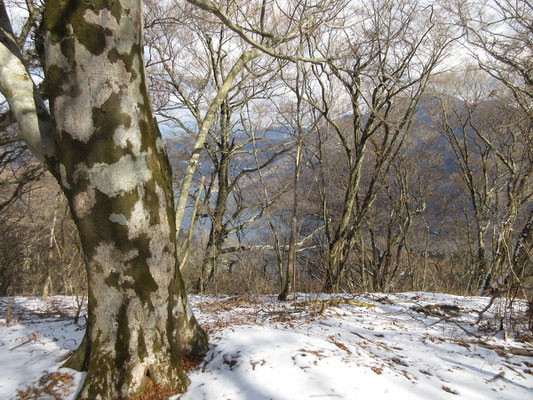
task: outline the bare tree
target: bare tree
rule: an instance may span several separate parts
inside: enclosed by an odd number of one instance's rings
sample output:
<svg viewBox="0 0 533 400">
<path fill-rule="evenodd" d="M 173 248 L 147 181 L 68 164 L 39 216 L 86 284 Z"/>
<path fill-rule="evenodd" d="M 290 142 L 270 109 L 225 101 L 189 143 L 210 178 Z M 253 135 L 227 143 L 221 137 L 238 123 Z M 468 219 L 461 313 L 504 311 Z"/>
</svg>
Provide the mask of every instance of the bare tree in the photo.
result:
<svg viewBox="0 0 533 400">
<path fill-rule="evenodd" d="M 284 83 L 289 88 L 294 100 L 286 100 L 282 107 L 278 108 L 279 120 L 278 125 L 287 131 L 287 135 L 294 141 L 294 151 L 292 155 L 293 162 L 292 169 L 292 199 L 288 210 L 290 216 L 287 255 L 284 272 L 280 271 L 282 287 L 278 299 L 285 301 L 295 282 L 300 229 L 303 221 L 300 211 L 308 199 L 300 187 L 300 179 L 306 168 L 315 161 L 315 155 L 311 153 L 306 156 L 306 141 L 311 135 L 316 134 L 317 127 L 320 122 L 320 116 L 313 107 L 304 100 L 304 92 L 309 89 L 312 74 L 311 69 L 299 61 L 297 56 L 294 66 L 294 71 L 280 71 Z M 301 52 L 303 41 L 297 51 Z M 312 191 L 311 186 L 307 191 Z"/>
<path fill-rule="evenodd" d="M 434 113 L 439 116 L 437 129 L 443 133 L 447 138 L 459 169 L 461 178 L 467 190 L 473 217 L 477 250 L 474 260 L 469 287 L 469 292 L 473 287 L 475 291 L 480 285 L 489 268 L 486 247 L 487 234 L 491 221 L 490 215 L 497 188 L 500 183 L 497 175 L 501 172 L 489 167 L 494 161 L 492 149 L 474 133 L 484 128 L 483 118 L 480 104 L 487 99 L 481 97 L 483 93 L 483 88 L 486 83 L 476 79 L 475 72 L 470 70 L 462 79 L 457 75 L 449 76 L 450 82 L 462 82 L 453 93 L 445 90 L 437 96 L 440 110 Z"/>
<path fill-rule="evenodd" d="M 524 219 L 531 201 L 532 192 L 530 188 L 533 170 L 530 146 L 531 141 L 530 122 L 528 117 L 512 98 L 503 96 L 507 89 L 482 70 L 470 68 L 464 75 L 454 74 L 445 86 L 442 82 L 435 87 L 440 89 L 438 118 L 440 130 L 448 137 L 470 205 L 464 211 L 466 217 L 471 217 L 474 223 L 477 247 L 472 281 L 473 289 L 483 293 L 488 289 L 492 276 L 505 274 L 504 270 L 513 264 L 512 258 L 513 244 L 517 239 L 515 232 L 518 222 Z M 486 245 L 491 246 L 489 253 L 486 249 Z"/>
<path fill-rule="evenodd" d="M 448 35 L 437 26 L 433 7 L 423 7 L 412 1 L 373 1 L 364 5 L 347 4 L 343 2 L 288 2 L 285 8 L 277 8 L 278 4 L 263 1 L 256 5 L 256 17 L 242 14 L 232 19 L 215 2 L 188 0 L 206 10 L 210 11 L 248 43 L 267 54 L 283 60 L 308 62 L 314 64 L 314 74 L 317 83 L 307 96 L 307 101 L 321 112 L 343 147 L 349 171 L 341 214 L 336 227 L 332 227 L 329 216 L 325 214 L 326 234 L 328 240 L 326 289 L 338 290 L 344 272 L 347 256 L 353 247 L 353 239 L 364 214 L 374 199 L 379 177 L 386 171 L 389 156 L 394 155 L 410 122 L 428 78 L 442 56 L 449 39 Z M 374 144 L 380 147 L 380 157 L 376 158 L 373 168 L 374 176 L 365 195 L 358 191 L 366 148 L 372 137 L 376 138 Z M 344 91 L 343 98 L 351 107 L 352 123 L 349 130 L 342 129 L 339 124 L 340 113 L 331 102 L 340 98 L 331 94 L 340 89 Z M 267 14 L 278 23 L 276 29 L 264 24 L 253 24 L 253 21 L 262 20 L 266 10 L 271 11 Z M 304 37 L 305 53 L 295 52 L 294 37 Z"/>
<path fill-rule="evenodd" d="M 401 147 L 431 73 L 438 64 L 450 39 L 440 32 L 432 8 L 423 8 L 413 2 L 403 1 L 393 3 L 374 1 L 358 11 L 361 23 L 352 28 L 350 38 L 358 38 L 347 41 L 347 47 L 337 51 L 344 56 L 338 61 L 329 63 L 324 67 L 315 67 L 315 75 L 320 84 L 321 95 L 312 102 L 323 114 L 333 135 L 337 137 L 343 151 L 347 172 L 342 209 L 334 224 L 326 203 L 325 211 L 326 231 L 328 245 L 326 290 L 339 290 L 348 257 L 354 245 L 354 240 L 365 215 L 372 205 L 395 156 Z M 344 91 L 347 103 L 352 109 L 338 112 L 332 93 L 339 85 Z M 349 119 L 342 120 L 339 116 L 348 112 Z M 323 54 L 329 50 L 318 47 Z"/>
<path fill-rule="evenodd" d="M 468 0 L 470 1 L 452 2 L 452 8 L 456 15 L 458 25 L 464 30 L 470 54 L 478 63 L 479 67 L 510 90 L 516 103 L 531 118 L 533 110 L 531 104 L 533 96 L 533 73 L 532 65 L 533 51 L 531 18 L 533 14 L 533 5 L 528 1 L 521 1 L 503 0 L 491 2 L 484 0 Z"/>
<path fill-rule="evenodd" d="M 254 101 L 266 101 L 276 89 L 273 71 L 266 62 L 259 59 L 260 50 L 243 51 L 240 56 L 233 54 L 234 47 L 247 47 L 241 38 L 208 13 L 198 14 L 198 10 L 186 3 L 179 3 L 183 12 L 180 17 L 168 18 L 173 11 L 159 12 L 151 25 L 158 26 L 157 42 L 152 45 L 155 53 L 154 66 L 159 66 L 159 74 L 153 80 L 163 97 L 158 113 L 185 134 L 195 138 L 192 154 L 182 181 L 177 208 L 178 221 L 182 218 L 190 184 L 203 148 L 213 166 L 213 176 L 203 200 L 202 213 L 197 215 L 209 217 L 210 223 L 210 233 L 197 285 L 198 291 L 203 291 L 215 274 L 218 260 L 223 253 L 222 247 L 228 236 L 235 235 L 263 215 L 262 211 L 243 220 L 244 211 L 252 207 L 244 204 L 237 192 L 249 173 L 255 173 L 256 169 L 249 166 L 251 138 L 242 126 L 241 110 L 248 103 Z M 279 149 L 262 161 L 262 168 L 273 162 L 286 149 Z M 190 65 L 182 63 L 184 59 L 192 61 L 198 67 L 191 70 Z M 210 195 L 216 196 L 214 206 L 210 205 Z M 183 43 L 183 47 L 175 48 L 175 42 Z M 204 164 L 204 169 L 201 174 L 210 175 Z M 188 29 L 184 36 L 183 29 L 185 23 Z M 221 7 L 230 8 L 229 4 L 222 3 Z M 263 149 L 261 153 L 266 154 L 267 149 Z M 226 68 L 229 62 L 231 69 Z"/>
<path fill-rule="evenodd" d="M 494 89 L 493 96 L 501 99 L 512 108 L 519 108 L 523 114 L 518 118 L 522 125 L 520 129 L 526 136 L 525 149 L 531 149 L 531 136 L 530 129 L 533 118 L 532 102 L 533 98 L 532 55 L 532 38 L 533 28 L 530 23 L 533 13 L 533 5 L 527 1 L 503 0 L 489 3 L 484 1 L 453 2 L 451 7 L 457 17 L 456 23 L 463 29 L 470 52 L 477 61 L 480 68 L 501 84 L 502 89 Z M 502 152 L 497 139 L 484 135 L 482 139 L 496 154 L 510 174 L 516 174 L 516 164 L 508 158 L 509 152 Z M 510 256 L 512 251 L 509 247 L 506 251 L 500 250 L 500 258 L 504 259 L 508 269 L 504 274 L 505 278 L 514 274 L 510 271 L 524 271 L 524 265 L 515 265 L 516 261 L 527 262 L 528 258 Z M 515 247 L 515 253 L 521 249 L 526 253 L 531 248 L 532 242 L 523 242 L 528 237 L 528 218 L 526 218 L 522 231 L 522 242 Z M 503 237 L 497 243 L 505 243 L 511 232 L 514 220 L 512 217 L 509 222 L 498 229 Z M 492 273 L 488 273 L 481 289 L 482 293 L 488 286 Z M 509 198 L 508 207 L 511 211 L 519 203 Z M 494 283 L 495 288 L 500 286 L 509 279 L 501 278 Z M 516 138 L 515 133 L 511 133 L 513 140 Z M 516 215 L 517 209 L 510 214 Z M 513 276 L 517 277 L 522 274 L 519 273 Z M 532 155 L 528 154 L 530 161 Z"/>
</svg>

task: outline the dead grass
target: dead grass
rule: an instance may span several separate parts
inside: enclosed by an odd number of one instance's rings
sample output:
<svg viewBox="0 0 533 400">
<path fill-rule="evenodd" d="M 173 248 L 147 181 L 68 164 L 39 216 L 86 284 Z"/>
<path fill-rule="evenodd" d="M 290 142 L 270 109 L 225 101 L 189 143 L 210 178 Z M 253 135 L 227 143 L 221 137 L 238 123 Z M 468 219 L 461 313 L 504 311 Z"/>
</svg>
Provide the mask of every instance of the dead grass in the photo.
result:
<svg viewBox="0 0 533 400">
<path fill-rule="evenodd" d="M 442 386 L 442 390 L 443 390 L 449 393 L 454 395 L 458 395 L 458 392 L 446 386 Z"/>
</svg>

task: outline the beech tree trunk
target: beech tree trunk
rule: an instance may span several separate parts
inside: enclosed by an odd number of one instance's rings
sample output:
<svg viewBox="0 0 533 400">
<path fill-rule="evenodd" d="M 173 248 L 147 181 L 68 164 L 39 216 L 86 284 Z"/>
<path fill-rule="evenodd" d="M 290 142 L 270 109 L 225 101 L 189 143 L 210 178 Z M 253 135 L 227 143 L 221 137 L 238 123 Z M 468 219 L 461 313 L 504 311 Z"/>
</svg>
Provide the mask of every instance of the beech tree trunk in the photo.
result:
<svg viewBox="0 0 533 400">
<path fill-rule="evenodd" d="M 163 142 L 152 112 L 145 81 L 142 40 L 142 0 L 93 0 L 89 1 L 65 0 L 47 0 L 44 20 L 45 38 L 45 75 L 47 80 L 60 181 L 79 231 L 87 265 L 89 294 L 87 331 L 82 344 L 66 366 L 88 371 L 79 399 L 111 399 L 132 396 L 142 392 L 148 376 L 157 385 L 184 391 L 188 382 L 179 365 L 179 357 L 202 354 L 207 348 L 207 338 L 191 312 L 177 263 L 175 218 L 171 171 Z"/>
</svg>

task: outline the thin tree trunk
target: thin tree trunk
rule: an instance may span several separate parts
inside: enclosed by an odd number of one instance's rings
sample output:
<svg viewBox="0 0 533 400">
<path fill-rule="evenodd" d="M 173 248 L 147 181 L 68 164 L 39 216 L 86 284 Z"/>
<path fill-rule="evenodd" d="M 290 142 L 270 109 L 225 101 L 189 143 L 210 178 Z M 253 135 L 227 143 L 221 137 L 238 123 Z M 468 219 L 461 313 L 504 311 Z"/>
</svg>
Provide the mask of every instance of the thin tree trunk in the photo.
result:
<svg viewBox="0 0 533 400">
<path fill-rule="evenodd" d="M 324 291 L 329 292 L 338 292 L 340 288 L 340 283 L 342 275 L 344 271 L 344 261 L 342 255 L 346 244 L 350 219 L 352 217 L 357 193 L 359 189 L 359 184 L 361 173 L 361 169 L 364 157 L 364 149 L 359 152 L 362 155 L 356 159 L 351 170 L 348 185 L 346 190 L 340 222 L 333 238 L 329 245 L 328 262 L 326 272 L 326 280 L 324 286 Z"/>
<path fill-rule="evenodd" d="M 202 176 L 195 202 L 191 216 L 191 220 L 188 231 L 185 241 L 179 249 L 178 254 L 181 259 L 179 267 L 180 271 L 182 271 L 187 261 L 190 248 L 190 244 L 192 240 L 197 219 L 199 208 L 199 204 L 205 179 L 205 176 Z"/>
<path fill-rule="evenodd" d="M 527 267 L 533 265 L 533 209 L 531 209 L 527 220 L 516 243 L 510 265 L 508 265 L 504 273 L 492 286 L 492 292 L 496 293 L 503 287 L 511 281 L 520 283 L 522 281 L 524 272 L 527 270 Z M 492 273 L 491 269 L 486 275 L 482 285 L 477 295 L 485 295 L 491 283 Z"/>
<path fill-rule="evenodd" d="M 277 298 L 281 301 L 285 301 L 292 288 L 295 273 L 296 255 L 296 242 L 297 224 L 298 202 L 298 193 L 299 175 L 301 158 L 302 146 L 301 133 L 300 111 L 298 107 L 299 133 L 298 143 L 297 145 L 294 166 L 295 169 L 293 179 L 293 199 L 290 232 L 288 248 L 287 261 L 283 283 L 283 287 L 281 292 Z M 302 100 L 298 99 L 298 103 Z"/>
<path fill-rule="evenodd" d="M 230 124 L 232 109 L 227 99 L 220 104 L 220 140 L 217 144 L 220 155 L 220 160 L 216 159 L 217 155 L 215 154 L 213 159 L 215 163 L 218 183 L 218 189 L 215 207 L 211 221 L 211 229 L 201 270 L 201 275 L 197 284 L 197 288 L 200 293 L 204 292 L 216 274 L 217 262 L 218 257 L 221 253 L 223 243 L 228 233 L 223 220 L 227 210 L 227 203 L 230 192 L 229 175 L 229 171 L 232 148 L 230 144 Z"/>
<path fill-rule="evenodd" d="M 297 141 L 296 152 L 294 162 L 293 189 L 293 199 L 291 220 L 289 242 L 287 260 L 282 290 L 278 297 L 279 301 L 285 301 L 292 288 L 295 275 L 296 253 L 297 214 L 298 212 L 298 189 L 300 170 L 300 166 L 302 154 L 303 136 L 302 111 L 301 102 L 302 104 L 302 95 L 300 89 L 300 68 L 298 60 L 296 62 L 296 82 L 295 93 L 297 98 L 296 111 L 296 127 Z"/>
<path fill-rule="evenodd" d="M 298 199 L 297 194 L 298 178 L 297 176 L 298 172 L 295 172 L 294 181 L 294 187 L 290 234 L 289 239 L 287 259 L 286 267 L 284 270 L 284 276 L 282 280 L 283 283 L 281 292 L 277 298 L 281 301 L 285 301 L 292 288 L 296 258 L 296 239 L 297 217 L 297 205 Z M 299 168 L 299 161 L 295 161 L 295 167 Z M 296 157 L 299 158 L 299 148 L 298 148 Z"/>
<path fill-rule="evenodd" d="M 479 223 L 478 226 L 478 242 L 477 267 L 474 273 L 475 274 L 474 279 L 475 288 L 473 289 L 478 291 L 478 293 L 483 292 L 483 289 L 485 278 L 488 274 L 486 256 L 486 252 L 484 240 L 485 233 L 484 230 L 479 229 Z"/>
<path fill-rule="evenodd" d="M 54 240 L 55 230 L 57 219 L 58 208 L 57 205 L 54 209 L 54 214 L 52 222 L 50 228 L 49 242 L 46 260 L 45 259 L 46 275 L 47 275 L 43 286 L 42 299 L 44 301 L 46 300 L 48 295 L 52 292 L 53 288 L 53 284 L 51 274 L 51 267 L 50 263 L 53 256 Z M 56 197 L 56 201 L 60 199 L 60 191 Z"/>
</svg>

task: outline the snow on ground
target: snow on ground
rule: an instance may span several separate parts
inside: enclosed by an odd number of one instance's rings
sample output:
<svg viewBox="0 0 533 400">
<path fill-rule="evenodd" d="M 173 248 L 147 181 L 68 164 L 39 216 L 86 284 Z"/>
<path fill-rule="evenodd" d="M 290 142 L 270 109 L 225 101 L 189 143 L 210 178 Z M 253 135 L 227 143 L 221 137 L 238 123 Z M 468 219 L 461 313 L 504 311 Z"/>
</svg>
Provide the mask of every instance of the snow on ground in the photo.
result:
<svg viewBox="0 0 533 400">
<path fill-rule="evenodd" d="M 18 390 L 25 390 L 38 382 L 45 375 L 45 371 L 49 373 L 56 373 L 62 363 L 71 351 L 75 350 L 83 338 L 84 326 L 73 324 L 73 316 L 76 303 L 72 297 L 56 296 L 42 302 L 39 298 L 26 297 L 0 298 L 0 329 L 0 399 L 16 399 Z M 67 394 L 74 394 L 82 378 L 82 374 L 74 373 L 73 378 L 69 383 Z M 10 308 L 11 322 L 6 324 L 8 303 Z"/>
<path fill-rule="evenodd" d="M 500 331 L 494 313 L 505 313 L 505 304 L 496 302 L 478 326 L 474 324 L 478 312 L 489 302 L 486 298 L 424 293 L 403 293 L 399 294 L 366 294 L 354 296 L 299 295 L 290 302 L 279 303 L 274 296 L 253 297 L 247 296 L 220 297 L 190 296 L 197 318 L 210 334 L 210 349 L 200 366 L 188 373 L 192 383 L 187 392 L 171 399 L 191 400 L 210 399 L 254 400 L 269 399 L 376 399 L 524 399 L 533 398 L 533 343 L 517 336 Z M 58 367 L 83 338 L 83 327 L 72 322 L 75 303 L 72 298 L 57 296 L 44 301 L 34 298 L 0 298 L 0 348 L 0 399 L 33 398 L 31 388 L 41 389 L 53 382 L 56 398 L 73 399 L 84 375 Z M 7 302 L 11 301 L 13 322 L 5 324 Z M 514 311 L 518 315 L 525 312 L 525 304 L 517 302 Z"/>
</svg>

